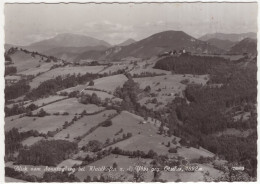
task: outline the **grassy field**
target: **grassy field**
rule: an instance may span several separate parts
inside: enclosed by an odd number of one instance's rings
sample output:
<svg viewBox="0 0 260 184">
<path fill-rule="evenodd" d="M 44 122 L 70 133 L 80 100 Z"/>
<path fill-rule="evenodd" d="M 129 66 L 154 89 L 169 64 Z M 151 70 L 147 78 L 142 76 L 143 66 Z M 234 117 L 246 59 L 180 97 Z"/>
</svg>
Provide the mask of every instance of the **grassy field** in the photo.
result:
<svg viewBox="0 0 260 184">
<path fill-rule="evenodd" d="M 22 51 L 16 51 L 15 53 L 11 55 L 12 62 L 14 62 L 15 63 L 11 66 L 15 66 L 17 69 L 17 71 L 18 73 L 23 71 L 28 70 L 28 69 L 37 67 L 40 63 L 41 57 L 37 56 L 33 57 L 29 54 L 27 54 Z"/>
<path fill-rule="evenodd" d="M 37 130 L 38 131 L 41 133 L 46 133 L 49 131 L 54 131 L 58 128 L 61 128 L 65 121 L 71 121 L 74 116 L 75 115 L 68 115 L 66 116 L 47 116 L 39 118 L 40 117 L 24 117 L 12 120 L 12 117 L 6 118 L 5 121 L 5 131 L 8 131 L 12 129 L 13 128 L 18 128 L 20 132 L 21 131 Z"/>
<path fill-rule="evenodd" d="M 129 166 L 133 166 L 139 162 L 138 158 L 131 158 L 124 156 L 116 155 L 112 154 L 102 159 L 90 164 L 86 166 L 86 170 L 85 172 L 79 171 L 75 173 L 76 177 L 78 177 L 82 182 L 87 176 L 87 175 L 91 176 L 92 178 L 95 176 L 99 177 L 98 176 L 103 173 L 104 174 L 122 174 L 129 179 L 131 179 L 131 175 L 129 175 L 126 171 Z M 99 171 L 90 171 L 90 167 L 88 166 L 103 167 L 101 166 L 109 167 L 113 165 L 113 163 L 117 163 L 118 167 L 119 168 L 123 168 L 125 172 L 117 172 L 115 171 L 108 173 L 103 172 Z M 142 161 L 146 163 L 147 165 L 152 161 L 149 159 L 142 159 Z M 127 179 L 126 180 L 127 182 Z"/>
<path fill-rule="evenodd" d="M 134 74 L 149 73 L 162 74 L 166 74 L 164 75 L 168 74 L 171 74 L 171 72 L 169 71 L 159 69 L 149 68 L 136 67 L 135 69 L 130 72 L 130 74 L 134 75 Z"/>
<path fill-rule="evenodd" d="M 142 72 L 146 73 L 144 72 L 159 74 L 171 74 L 171 72 L 169 71 L 159 69 L 155 69 L 153 68 L 158 59 L 157 58 L 153 58 L 151 59 L 137 62 L 137 64 L 134 68 L 130 73 L 133 75 L 134 74 L 141 74 Z"/>
<path fill-rule="evenodd" d="M 6 81 L 7 80 L 17 80 L 17 81 L 21 79 L 21 76 L 15 75 L 8 75 L 4 77 Z"/>
<path fill-rule="evenodd" d="M 13 178 L 9 177 L 5 177 L 5 182 L 8 183 L 27 183 L 27 181 L 25 181 Z"/>
<path fill-rule="evenodd" d="M 25 145 L 30 146 L 43 139 L 43 137 L 28 137 L 28 138 L 23 141 L 22 140 L 22 145 L 25 146 Z"/>
<path fill-rule="evenodd" d="M 87 88 L 88 84 L 83 84 L 85 85 L 78 85 L 74 87 L 68 88 L 57 92 L 57 94 L 59 94 L 63 92 L 72 93 L 70 92 L 77 91 L 81 91 Z"/>
<path fill-rule="evenodd" d="M 53 103 L 52 103 L 43 107 L 43 109 L 47 112 L 51 114 L 59 112 L 60 113 L 68 112 L 70 114 L 76 114 L 82 113 L 82 111 L 86 110 L 87 113 L 91 113 L 102 110 L 103 108 L 104 107 L 99 107 L 93 104 L 87 104 L 87 105 L 79 103 L 77 98 L 70 98 L 68 99 L 63 100 Z M 38 109 L 32 112 L 35 113 L 39 112 L 40 109 Z"/>
<path fill-rule="evenodd" d="M 102 74 L 103 73 L 111 74 L 109 73 L 117 72 L 119 70 L 124 70 L 131 67 L 131 66 L 128 65 L 124 63 L 116 63 L 118 64 L 113 64 L 113 65 L 106 68 L 100 72 L 98 72 Z"/>
<path fill-rule="evenodd" d="M 29 101 L 18 102 L 12 103 L 4 106 L 10 108 L 14 106 L 12 105 L 26 105 L 32 102 L 31 100 L 27 100 Z"/>
<path fill-rule="evenodd" d="M 29 171 L 26 172 L 27 174 L 32 176 L 43 177 L 44 172 L 45 172 L 44 170 L 46 166 L 41 166 L 25 165 L 20 165 L 18 166 L 27 167 L 27 170 Z M 16 165 L 13 164 L 13 162 L 7 162 L 5 166 L 7 167 L 14 168 Z M 41 170 L 37 171 L 33 168 L 41 168 L 39 169 Z M 54 168 L 52 167 L 51 167 L 49 168 Z M 33 169 L 35 170 L 32 170 Z"/>
<path fill-rule="evenodd" d="M 10 108 L 14 105 L 16 104 L 17 105 L 21 105 L 25 107 L 27 107 L 32 104 L 34 104 L 38 106 L 38 107 L 41 106 L 48 105 L 46 104 L 52 103 L 56 101 L 62 100 L 68 98 L 65 96 L 54 95 L 52 96 L 48 96 L 50 97 L 38 99 L 34 101 L 30 100 L 21 102 L 13 103 L 5 106 L 9 108 Z"/>
<path fill-rule="evenodd" d="M 29 69 L 18 73 L 18 74 L 25 75 L 33 75 L 35 76 L 41 73 L 47 72 L 54 64 L 55 63 L 40 63 L 40 64 L 33 68 L 29 68 Z"/>
<path fill-rule="evenodd" d="M 54 138 L 57 139 L 63 139 L 73 141 L 75 137 L 81 136 L 87 132 L 93 127 L 97 125 L 102 122 L 108 118 L 108 115 L 116 113 L 116 111 L 114 110 L 107 110 L 95 115 L 93 115 L 85 116 L 74 123 L 74 124 L 63 130 L 57 134 L 56 134 Z M 66 138 L 68 134 L 69 134 L 69 138 Z M 105 117 L 104 115 L 105 113 Z"/>
<path fill-rule="evenodd" d="M 165 171 L 161 172 L 160 180 L 161 179 L 166 180 L 168 182 L 174 182 L 178 180 L 182 182 L 200 182 L 204 181 L 203 173 L 201 172 L 170 172 Z"/>
<path fill-rule="evenodd" d="M 235 136 L 240 137 L 248 137 L 252 132 L 253 134 L 253 130 L 251 129 L 249 129 L 245 131 L 240 130 L 233 128 L 228 128 L 222 132 L 215 133 L 214 135 L 218 137 L 218 136 L 227 135 Z"/>
<path fill-rule="evenodd" d="M 30 83 L 31 88 L 35 88 L 39 86 L 40 84 L 41 83 L 47 80 L 55 78 L 58 76 L 63 76 L 76 74 L 83 74 L 81 75 L 88 73 L 97 73 L 103 69 L 105 67 L 103 66 L 78 66 L 70 67 L 72 66 L 67 66 L 65 67 L 56 68 L 52 70 L 51 70 L 40 75 L 33 79 Z"/>
<path fill-rule="evenodd" d="M 34 104 L 38 106 L 42 106 L 53 102 L 67 98 L 68 97 L 63 96 L 53 95 L 54 96 L 50 96 L 46 98 L 39 99 L 35 101 L 31 101 L 31 102 L 25 104 L 24 107 L 26 107 L 33 103 Z"/>
<path fill-rule="evenodd" d="M 143 151 L 146 153 L 148 153 L 148 151 L 152 149 L 153 150 L 157 153 L 160 154 L 168 154 L 168 152 L 169 148 L 162 144 L 163 141 L 166 145 L 171 139 L 170 138 L 161 136 L 162 135 L 152 134 L 152 133 L 149 135 L 145 135 L 139 134 L 141 135 L 135 135 L 132 137 L 126 140 L 117 143 L 111 146 L 114 147 L 118 147 L 124 150 L 134 151 L 138 150 Z M 147 131 L 148 134 L 151 131 Z"/>
<path fill-rule="evenodd" d="M 98 97 L 102 100 L 105 100 L 106 98 L 111 99 L 113 99 L 113 101 L 120 101 L 122 100 L 113 96 L 113 95 L 106 92 L 100 91 L 91 90 L 87 90 L 87 86 L 89 85 L 85 84 L 87 85 L 78 85 L 74 87 L 70 88 L 68 88 L 64 90 L 57 92 L 59 94 L 63 92 L 72 93 L 70 92 L 76 91 L 83 92 L 81 93 L 92 95 L 94 93 L 96 93 Z"/>
<path fill-rule="evenodd" d="M 185 158 L 190 160 L 193 159 L 197 159 L 202 156 L 203 157 L 214 157 L 214 154 L 204 149 L 197 149 L 192 147 L 188 148 L 184 147 L 182 147 L 178 149 L 178 155 L 180 155 Z"/>
<path fill-rule="evenodd" d="M 120 148 L 133 151 L 138 149 L 147 152 L 152 148 L 155 151 L 159 153 L 167 153 L 168 148 L 160 143 L 165 142 L 172 140 L 173 138 L 166 137 L 157 134 L 158 129 L 155 125 L 148 123 L 144 124 L 140 123 L 144 120 L 143 118 L 125 111 L 124 110 L 121 114 L 112 119 L 112 125 L 108 127 L 100 127 L 95 131 L 89 135 L 84 138 L 79 144 L 81 146 L 85 145 L 90 140 L 98 140 L 104 143 L 108 137 L 112 141 L 113 138 L 121 138 L 123 134 L 132 133 L 132 137 L 126 140 L 117 143 L 110 146 L 115 147 L 120 147 Z M 122 128 L 123 132 L 118 135 L 114 135 Z"/>
<path fill-rule="evenodd" d="M 79 160 L 68 159 L 63 161 L 56 167 L 63 167 L 72 168 L 75 164 L 78 165 L 79 165 L 83 162 Z"/>
<path fill-rule="evenodd" d="M 98 97 L 102 100 L 105 100 L 106 98 L 111 99 L 114 101 L 122 101 L 122 99 L 120 99 L 106 92 L 99 91 L 85 90 L 83 91 L 81 91 L 85 94 L 93 95 L 91 94 L 96 93 Z"/>
<path fill-rule="evenodd" d="M 221 171 L 217 170 L 210 166 L 199 164 L 197 164 L 201 170 L 202 171 L 190 172 L 180 172 L 170 171 L 172 172 L 165 171 L 161 172 L 160 180 L 161 179 L 166 180 L 169 182 L 174 182 L 177 180 L 179 180 L 181 182 L 205 182 L 205 178 L 208 181 L 213 181 L 213 179 L 215 179 L 219 177 L 223 174 Z M 207 171 L 209 174 L 208 176 L 206 173 Z"/>
<path fill-rule="evenodd" d="M 226 55 L 222 54 L 224 55 L 219 55 L 205 54 L 194 54 L 197 55 L 202 56 L 215 57 L 219 57 L 227 59 L 231 59 L 229 60 L 234 61 L 240 59 L 244 57 L 243 55 Z"/>
<path fill-rule="evenodd" d="M 115 89 L 119 86 L 121 86 L 128 80 L 126 76 L 122 74 L 118 75 L 115 75 L 101 78 L 94 80 L 94 86 L 89 86 L 86 88 L 93 88 L 106 91 L 106 92 L 110 92 L 113 93 Z"/>
<path fill-rule="evenodd" d="M 112 119 L 112 125 L 108 127 L 100 127 L 92 133 L 80 141 L 79 146 L 85 145 L 88 141 L 93 140 L 98 140 L 104 143 L 109 138 L 112 142 L 112 139 L 117 138 L 121 138 L 123 134 L 132 133 L 133 136 L 130 138 L 112 145 L 109 147 L 118 147 L 124 150 L 128 150 L 133 151 L 139 150 L 143 151 L 147 153 L 151 149 L 152 149 L 159 154 L 168 154 L 173 156 L 177 155 L 168 153 L 169 147 L 166 146 L 169 141 L 171 142 L 174 138 L 176 138 L 177 144 L 175 145 L 171 144 L 171 147 L 176 147 L 180 139 L 177 137 L 172 136 L 170 137 L 158 134 L 158 125 L 150 123 L 143 124 L 143 118 L 125 111 L 124 110 L 121 114 Z M 203 149 L 189 148 L 181 147 L 183 148 L 178 149 L 178 154 L 189 159 L 199 158 L 200 156 L 207 157 L 212 157 L 215 155 Z M 123 132 L 118 135 L 114 135 L 121 130 L 119 129 L 123 129 Z"/>
<path fill-rule="evenodd" d="M 168 75 L 151 77 L 137 78 L 133 79 L 138 83 L 139 83 L 141 89 L 145 89 L 146 85 L 151 87 L 151 93 L 155 94 L 157 99 L 158 103 L 161 103 L 161 105 L 152 104 L 148 101 L 152 99 L 155 97 L 146 97 L 140 100 L 139 102 L 141 105 L 145 105 L 149 108 L 157 109 L 164 106 L 165 105 L 172 100 L 177 96 L 183 97 L 182 93 L 185 89 L 188 83 L 189 84 L 200 84 L 205 85 L 208 79 L 208 75 L 199 75 L 195 76 L 186 74 L 188 75 Z"/>
</svg>

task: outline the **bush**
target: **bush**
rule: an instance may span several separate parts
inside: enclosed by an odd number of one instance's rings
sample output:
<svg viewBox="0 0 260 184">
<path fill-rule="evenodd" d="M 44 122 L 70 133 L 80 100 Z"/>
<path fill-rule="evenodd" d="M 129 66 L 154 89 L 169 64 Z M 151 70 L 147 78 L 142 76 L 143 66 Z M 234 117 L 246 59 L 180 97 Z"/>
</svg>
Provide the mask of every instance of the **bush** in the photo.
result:
<svg viewBox="0 0 260 184">
<path fill-rule="evenodd" d="M 6 75 L 15 74 L 17 72 L 17 68 L 12 66 L 8 67 L 5 67 L 5 77 Z"/>
<path fill-rule="evenodd" d="M 89 83 L 89 86 L 94 86 L 94 81 L 92 79 Z"/>
<path fill-rule="evenodd" d="M 45 111 L 44 110 L 42 107 L 39 112 L 37 114 L 38 117 L 43 117 L 49 114 Z"/>
<path fill-rule="evenodd" d="M 111 120 L 107 120 L 103 122 L 102 126 L 104 127 L 108 127 L 112 125 L 112 121 Z"/>
<path fill-rule="evenodd" d="M 177 153 L 177 149 L 175 148 L 171 148 L 167 151 L 170 153 Z"/>
<path fill-rule="evenodd" d="M 100 141 L 96 140 L 90 140 L 87 145 L 82 147 L 83 150 L 86 151 L 96 152 L 101 150 L 103 145 Z"/>
</svg>

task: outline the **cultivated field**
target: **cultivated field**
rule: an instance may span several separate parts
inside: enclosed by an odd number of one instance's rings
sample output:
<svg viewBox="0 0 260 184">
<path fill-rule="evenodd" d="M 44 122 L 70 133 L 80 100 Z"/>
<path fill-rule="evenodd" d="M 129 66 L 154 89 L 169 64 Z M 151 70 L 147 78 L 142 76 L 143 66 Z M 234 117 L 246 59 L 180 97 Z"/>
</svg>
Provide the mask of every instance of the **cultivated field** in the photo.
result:
<svg viewBox="0 0 260 184">
<path fill-rule="evenodd" d="M 95 131 L 89 135 L 84 138 L 79 144 L 79 146 L 85 145 L 90 140 L 98 140 L 104 143 L 108 137 L 111 141 L 115 138 L 122 138 L 123 134 L 132 133 L 132 137 L 126 140 L 116 143 L 110 147 L 118 147 L 122 149 L 129 150 L 133 151 L 138 149 L 143 151 L 148 152 L 151 148 L 158 153 L 167 153 L 168 149 L 166 146 L 162 145 L 162 141 L 166 143 L 174 138 L 165 137 L 157 134 L 158 128 L 154 125 L 149 123 L 143 124 L 144 119 L 143 118 L 125 111 L 124 110 L 121 114 L 112 119 L 112 125 L 108 127 L 100 127 Z M 121 130 L 119 129 L 123 129 L 123 132 L 117 135 L 114 135 Z"/>
<path fill-rule="evenodd" d="M 26 107 L 33 103 L 34 104 L 38 106 L 38 107 L 41 106 L 48 105 L 46 104 L 52 103 L 56 101 L 62 100 L 66 98 L 67 98 L 67 97 L 55 95 L 51 96 L 50 96 L 46 98 L 39 99 L 35 101 L 31 101 L 31 102 L 25 104 L 24 107 Z"/>
<path fill-rule="evenodd" d="M 171 74 L 171 72 L 159 69 L 149 68 L 135 67 L 130 73 L 131 75 L 138 74 L 140 75 L 142 73 L 153 73 L 158 75 L 162 74 L 165 75 L 169 74 L 167 75 Z"/>
<path fill-rule="evenodd" d="M 29 68 L 29 69 L 18 73 L 18 74 L 23 75 L 33 75 L 35 76 L 48 71 L 54 64 L 55 63 L 42 63 L 38 64 L 36 67 L 32 68 Z"/>
<path fill-rule="evenodd" d="M 85 88 L 89 85 L 87 84 L 83 84 L 85 85 L 78 85 L 74 87 L 68 88 L 65 89 L 57 92 L 57 94 L 59 94 L 63 92 L 71 93 L 71 92 L 75 91 L 79 91 L 79 92 L 85 89 L 87 89 Z"/>
<path fill-rule="evenodd" d="M 43 139 L 43 137 L 28 137 L 28 138 L 23 141 L 22 140 L 22 145 L 25 146 L 25 145 L 30 146 Z"/>
<path fill-rule="evenodd" d="M 116 111 L 114 110 L 107 110 L 105 111 L 104 111 L 95 115 L 91 115 L 85 116 L 82 118 L 78 120 L 73 124 L 60 132 L 57 134 L 56 134 L 54 138 L 57 139 L 62 139 L 72 141 L 74 141 L 76 137 L 84 135 L 87 132 L 93 127 L 98 125 L 100 123 L 107 119 L 109 115 L 116 113 Z M 84 144 L 82 143 L 81 145 L 83 146 Z"/>
<path fill-rule="evenodd" d="M 87 84 L 85 85 L 78 85 L 74 87 L 70 88 L 68 88 L 64 90 L 57 92 L 58 94 L 62 94 L 60 93 L 65 92 L 70 93 L 74 91 L 78 91 L 84 94 L 87 94 L 92 95 L 94 92 L 101 100 L 105 100 L 106 98 L 111 99 L 114 101 L 121 101 L 121 99 L 117 98 L 111 94 L 108 93 L 103 91 L 89 90 L 87 89 L 88 85 Z"/>
<path fill-rule="evenodd" d="M 21 131 L 37 130 L 38 131 L 41 133 L 46 133 L 49 131 L 55 131 L 58 127 L 58 129 L 62 127 L 65 121 L 71 121 L 74 116 L 75 115 L 60 116 L 62 115 L 58 116 L 54 116 L 36 117 L 28 117 L 26 116 L 21 118 L 15 119 L 12 122 L 12 117 L 6 118 L 5 121 L 5 131 L 8 131 L 12 129 L 13 128 L 18 128 L 20 132 Z"/>
<path fill-rule="evenodd" d="M 214 157 L 214 154 L 204 149 L 197 149 L 192 147 L 188 148 L 184 147 L 180 147 L 182 148 L 179 148 L 177 153 L 183 157 L 190 160 L 193 159 L 197 159 L 201 157 L 201 156 L 204 157 Z"/>
<path fill-rule="evenodd" d="M 117 72 L 119 70 L 125 70 L 130 68 L 132 67 L 124 63 L 118 63 L 116 64 L 112 64 L 114 65 L 110 66 L 99 72 L 101 74 L 105 73 L 109 74 L 115 72 Z"/>
<path fill-rule="evenodd" d="M 250 129 L 243 131 L 233 128 L 228 128 L 222 132 L 215 133 L 214 135 L 218 136 L 227 135 L 241 137 L 247 137 L 254 132 L 252 129 Z"/>
<path fill-rule="evenodd" d="M 15 183 L 27 183 L 27 181 L 17 179 L 9 177 L 5 177 L 5 182 L 10 183 L 10 182 Z"/>
<path fill-rule="evenodd" d="M 33 68 L 37 67 L 40 63 L 41 57 L 37 55 L 38 56 L 33 57 L 29 54 L 27 54 L 22 51 L 17 51 L 9 57 L 13 60 L 11 61 L 15 63 L 11 66 L 15 66 L 17 68 L 17 72 L 21 72 L 27 70 L 31 68 Z"/>
<path fill-rule="evenodd" d="M 67 67 L 62 67 L 56 68 L 47 72 L 44 73 L 40 75 L 33 79 L 30 83 L 31 88 L 35 88 L 39 86 L 40 84 L 41 83 L 47 80 L 55 78 L 58 76 L 63 76 L 76 74 L 81 74 L 83 75 L 87 73 L 97 73 L 103 69 L 105 67 L 103 66 L 65 66 Z"/>
<path fill-rule="evenodd" d="M 51 114 L 60 112 L 59 113 L 61 114 L 65 112 L 67 112 L 70 114 L 77 114 L 82 113 L 82 111 L 86 110 L 87 113 L 91 113 L 99 111 L 103 109 L 103 107 L 99 107 L 93 104 L 87 104 L 87 105 L 79 103 L 77 98 L 70 98 L 68 99 L 63 100 L 44 106 L 43 108 L 46 112 Z M 35 114 L 40 111 L 40 109 L 38 109 L 32 112 Z"/>
<path fill-rule="evenodd" d="M 159 69 L 155 69 L 153 68 L 155 64 L 158 59 L 159 58 L 153 58 L 146 60 L 137 62 L 137 64 L 138 65 L 134 66 L 133 70 L 132 70 L 129 72 L 133 75 L 134 74 L 149 73 L 162 74 L 168 74 L 168 75 L 172 73 L 169 71 Z"/>
<path fill-rule="evenodd" d="M 91 94 L 95 93 L 103 102 L 105 99 L 111 99 L 113 101 L 119 101 L 119 102 L 123 100 L 121 99 L 116 97 L 106 92 L 100 91 L 86 90 L 81 91 L 85 94 L 93 95 Z"/>
<path fill-rule="evenodd" d="M 206 75 L 197 75 L 195 76 L 187 74 L 188 75 L 167 75 L 151 77 L 135 78 L 134 81 L 138 83 L 139 83 L 141 89 L 145 89 L 145 87 L 150 86 L 151 88 L 151 93 L 155 94 L 155 97 L 147 97 L 139 100 L 140 105 L 145 105 L 149 108 L 153 108 L 154 109 L 162 107 L 172 100 L 177 96 L 183 97 L 182 93 L 185 89 L 188 83 L 189 84 L 200 84 L 205 85 L 208 80 L 208 76 Z M 156 99 L 158 103 L 156 103 L 152 104 L 150 101 L 155 98 L 157 98 Z"/>
<path fill-rule="evenodd" d="M 6 81 L 7 80 L 17 80 L 17 81 L 21 79 L 21 76 L 15 75 L 8 75 L 4 77 Z"/>
<path fill-rule="evenodd" d="M 124 86 L 122 85 L 128 80 L 126 76 L 122 74 L 118 75 L 115 75 L 101 78 L 94 80 L 94 86 L 89 86 L 86 88 L 93 88 L 106 91 L 106 92 L 110 92 L 113 93 L 116 88 L 120 86 Z"/>
</svg>

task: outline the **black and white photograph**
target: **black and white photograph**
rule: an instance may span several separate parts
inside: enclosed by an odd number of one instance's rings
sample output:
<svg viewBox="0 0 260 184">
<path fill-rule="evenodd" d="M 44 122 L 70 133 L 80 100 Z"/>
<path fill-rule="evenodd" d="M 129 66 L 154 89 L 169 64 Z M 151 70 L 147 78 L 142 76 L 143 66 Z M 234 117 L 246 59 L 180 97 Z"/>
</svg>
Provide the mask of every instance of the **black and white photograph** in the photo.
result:
<svg viewBox="0 0 260 184">
<path fill-rule="evenodd" d="M 173 2 L 79 2 L 56 3 L 16 2 L 6 2 L 3 6 L 4 32 L 2 57 L 3 79 L 3 133 L 2 145 L 4 165 L 0 165 L 5 183 L 44 182 L 167 182 L 253 182 L 258 181 L 257 169 L 257 63 L 258 2 Z"/>
</svg>

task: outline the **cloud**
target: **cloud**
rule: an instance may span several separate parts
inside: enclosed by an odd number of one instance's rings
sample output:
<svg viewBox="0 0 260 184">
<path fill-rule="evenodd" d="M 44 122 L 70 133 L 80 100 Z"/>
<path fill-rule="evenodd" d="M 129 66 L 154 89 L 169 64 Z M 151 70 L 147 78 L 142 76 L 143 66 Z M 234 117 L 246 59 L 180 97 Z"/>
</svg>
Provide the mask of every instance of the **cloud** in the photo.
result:
<svg viewBox="0 0 260 184">
<path fill-rule="evenodd" d="M 95 22 L 89 22 L 84 24 L 81 29 L 80 29 L 75 33 L 82 34 L 94 37 L 98 39 L 104 40 L 110 42 L 108 43 L 117 44 L 127 39 L 132 38 L 134 39 L 138 36 L 133 26 L 127 25 L 125 24 L 113 23 L 107 20 L 103 20 L 105 21 Z"/>
</svg>

